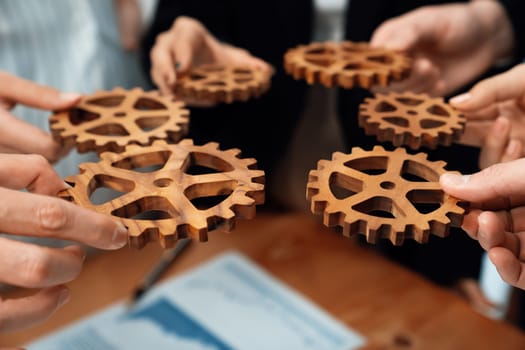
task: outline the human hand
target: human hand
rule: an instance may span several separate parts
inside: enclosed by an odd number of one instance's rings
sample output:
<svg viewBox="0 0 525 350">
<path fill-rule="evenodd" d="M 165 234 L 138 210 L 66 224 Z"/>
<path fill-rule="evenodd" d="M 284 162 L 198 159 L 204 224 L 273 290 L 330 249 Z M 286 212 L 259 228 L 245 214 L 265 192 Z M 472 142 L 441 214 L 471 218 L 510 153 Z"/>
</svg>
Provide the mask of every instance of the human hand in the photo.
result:
<svg viewBox="0 0 525 350">
<path fill-rule="evenodd" d="M 386 89 L 396 91 L 404 91 L 408 90 L 418 93 L 428 93 L 432 95 L 443 96 L 449 94 L 473 80 L 485 71 L 499 59 L 509 56 L 512 52 L 514 37 L 512 27 L 504 9 L 498 1 L 473 1 L 463 4 L 450 4 L 434 6 L 425 6 L 398 17 L 386 21 L 376 29 L 371 40 L 371 45 L 409 53 L 414 57 L 413 69 L 408 79 L 391 85 Z"/>
<path fill-rule="evenodd" d="M 0 152 L 7 153 L 11 153 L 42 154 L 49 162 L 55 162 L 69 152 L 69 149 L 65 149 L 58 143 L 53 140 L 52 136 L 39 128 L 15 117 L 10 111 L 16 104 L 21 104 L 32 107 L 48 110 L 59 110 L 69 108 L 75 105 L 80 100 L 81 96 L 77 94 L 69 93 L 62 93 L 52 88 L 43 86 L 24 79 L 19 78 L 8 73 L 0 71 Z"/>
<path fill-rule="evenodd" d="M 175 87 L 178 73 L 184 73 L 194 66 L 207 63 L 229 64 L 242 65 L 264 70 L 269 72 L 273 70 L 270 65 L 264 61 L 251 55 L 248 51 L 220 42 L 198 21 L 188 17 L 180 16 L 175 20 L 171 29 L 163 33 L 159 34 L 150 54 L 152 65 L 151 76 L 155 84 L 163 94 L 171 94 Z"/>
<path fill-rule="evenodd" d="M 126 244 L 128 237 L 126 228 L 109 217 L 80 207 L 56 197 L 52 197 L 67 186 L 42 156 L 34 155 L 18 155 L 0 154 L 0 196 L 1 200 L 0 221 L 0 232 L 7 233 L 0 238 L 0 282 L 22 287 L 41 289 L 36 294 L 20 299 L 0 299 L 0 332 L 5 332 L 22 329 L 41 322 L 48 318 L 69 299 L 69 290 L 64 284 L 76 278 L 80 272 L 85 255 L 81 247 L 73 245 L 63 248 L 49 248 L 7 238 L 12 234 L 39 237 L 50 237 L 74 241 L 103 249 L 118 249 Z M 17 191 L 25 188 L 27 192 Z"/>
<path fill-rule="evenodd" d="M 461 176 L 447 173 L 441 176 L 440 182 L 444 191 L 450 195 L 470 202 L 471 208 L 465 217 L 462 227 L 472 238 L 478 240 L 480 245 L 488 252 L 489 257 L 496 267 L 503 280 L 514 286 L 525 289 L 525 158 L 509 162 L 496 164 L 470 176 Z"/>
<path fill-rule="evenodd" d="M 466 131 L 459 142 L 474 146 L 482 147 L 482 153 L 489 154 L 494 158 L 486 164 L 497 162 L 498 154 L 503 155 L 501 161 L 519 158 L 525 154 L 525 65 L 521 64 L 504 73 L 484 80 L 474 86 L 469 92 L 452 98 L 450 102 L 453 106 L 464 114 L 467 120 Z M 484 166 L 481 158 L 480 165 Z"/>
</svg>

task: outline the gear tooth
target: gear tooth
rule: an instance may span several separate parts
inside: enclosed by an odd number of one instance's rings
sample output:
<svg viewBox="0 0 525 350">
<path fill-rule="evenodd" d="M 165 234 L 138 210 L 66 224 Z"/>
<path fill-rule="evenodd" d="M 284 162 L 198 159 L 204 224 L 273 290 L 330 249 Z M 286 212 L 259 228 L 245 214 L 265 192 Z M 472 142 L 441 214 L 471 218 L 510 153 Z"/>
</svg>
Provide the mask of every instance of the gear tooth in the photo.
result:
<svg viewBox="0 0 525 350">
<path fill-rule="evenodd" d="M 184 139 L 179 142 L 180 147 L 181 146 L 187 147 L 191 147 L 194 146 L 194 143 L 192 139 Z"/>
<path fill-rule="evenodd" d="M 445 161 L 436 161 L 432 163 L 434 164 L 434 165 L 433 169 L 437 171 L 438 170 L 445 171 L 445 166 L 446 168 L 447 164 Z"/>
<path fill-rule="evenodd" d="M 225 151 L 226 152 L 231 156 L 236 158 L 240 158 L 241 154 L 241 150 L 237 148 L 233 148 Z M 254 162 L 256 162 L 256 160 L 252 158 L 245 158 L 244 161 L 249 163 Z M 220 147 L 217 143 L 217 149 L 221 148 Z"/>
<path fill-rule="evenodd" d="M 355 156 L 353 155 L 358 155 L 366 152 L 361 148 L 359 147 L 353 147 L 351 150 L 350 155 Z"/>
<path fill-rule="evenodd" d="M 102 160 L 110 161 L 112 158 L 113 153 L 108 151 L 104 152 L 100 154 L 99 153 L 99 158 Z"/>
<path fill-rule="evenodd" d="M 118 86 L 116 87 L 114 87 L 111 91 L 111 92 L 116 93 L 122 93 L 127 91 L 122 87 Z M 100 93 L 104 93 L 107 91 L 102 91 L 104 90 L 100 91 Z"/>
<path fill-rule="evenodd" d="M 453 141 L 459 139 L 464 129 L 464 126 L 457 130 L 455 125 L 461 125 L 462 120 L 456 111 L 441 98 L 436 98 L 432 97 L 427 94 L 417 94 L 409 91 L 401 93 L 396 93 L 392 92 L 385 95 L 377 94 L 369 106 L 367 101 L 361 104 L 358 124 L 365 129 L 366 134 L 375 136 L 381 142 L 391 141 L 395 146 L 408 146 L 413 149 L 417 149 L 423 146 L 434 148 L 439 144 L 447 146 Z M 415 126 L 423 120 L 427 118 L 428 114 L 439 113 L 425 109 L 428 103 L 442 108 L 447 111 L 449 116 L 445 124 L 422 130 L 421 128 Z M 414 123 L 409 123 L 405 125 L 384 119 L 392 111 L 382 111 L 378 107 L 381 102 L 396 105 L 401 103 L 403 107 L 409 108 L 406 115 L 400 115 L 399 118 L 404 119 L 414 119 Z M 425 102 L 423 105 L 419 105 L 411 106 L 402 102 L 395 102 L 401 98 L 414 99 Z M 421 141 L 418 139 L 426 136 Z M 454 140 L 450 138 L 454 136 Z"/>
<path fill-rule="evenodd" d="M 455 200 L 446 199 L 440 205 L 438 209 L 430 214 L 420 214 L 422 217 L 408 217 L 384 218 L 370 214 L 356 212 L 353 208 L 358 202 L 352 202 L 351 196 L 345 199 L 345 207 L 349 208 L 341 212 L 340 200 L 335 197 L 330 187 L 328 175 L 332 172 L 335 164 L 345 163 L 354 159 L 363 159 L 367 157 L 374 157 L 381 153 L 388 157 L 398 157 L 402 159 L 409 159 L 427 168 L 434 168 L 435 163 L 426 160 L 426 154 L 422 153 L 415 155 L 408 154 L 405 148 L 397 148 L 393 151 L 387 151 L 380 147 L 376 147 L 371 151 L 360 150 L 344 157 L 342 155 L 333 157 L 332 161 L 322 160 L 318 161 L 318 169 L 309 171 L 306 196 L 311 202 L 311 209 L 313 213 L 324 215 L 324 224 L 328 226 L 342 226 L 344 235 L 351 235 L 356 233 L 365 234 L 369 242 L 373 243 L 382 238 L 390 239 L 394 245 L 401 245 L 406 238 L 411 238 L 421 243 L 427 243 L 429 233 L 442 237 L 446 236 L 449 226 L 460 226 L 464 213 L 463 207 Z M 368 198 L 379 195 L 376 193 L 370 193 Z M 395 192 L 391 192 L 392 198 L 397 196 Z M 363 191 L 371 191 L 364 187 Z M 390 179 L 393 183 L 397 179 Z"/>
<path fill-rule="evenodd" d="M 299 46 L 293 49 L 288 50 L 284 56 L 284 64 L 286 72 L 292 75 L 296 79 L 305 79 L 310 84 L 318 83 L 330 87 L 336 85 L 345 88 L 350 88 L 357 86 L 364 88 L 370 88 L 374 83 L 385 87 L 390 80 L 399 80 L 409 73 L 411 66 L 405 67 L 401 59 L 406 57 L 404 54 L 372 48 L 366 43 L 358 43 L 349 41 L 339 42 L 326 42 L 313 42 L 306 46 Z M 332 67 L 319 66 L 305 60 L 304 56 L 306 52 L 313 50 L 324 51 L 332 53 L 336 58 L 342 50 L 347 54 L 349 49 L 362 52 L 359 54 L 379 54 L 389 56 L 393 61 L 392 67 L 388 68 L 379 68 L 371 73 L 367 71 L 346 72 L 342 79 L 340 72 L 333 72 Z"/>
<path fill-rule="evenodd" d="M 220 150 L 220 145 L 216 142 L 208 142 L 205 146 L 205 147 L 215 150 Z"/>
<path fill-rule="evenodd" d="M 189 117 L 189 110 L 179 110 L 168 103 L 163 105 L 170 119 L 159 126 L 157 130 L 153 132 L 145 130 L 141 133 L 137 132 L 136 134 L 129 136 L 102 134 L 104 135 L 96 135 L 88 131 L 89 125 L 73 125 L 68 116 L 65 118 L 50 117 L 50 128 L 53 133 L 53 137 L 60 139 L 71 138 L 66 142 L 75 143 L 80 153 L 91 151 L 95 151 L 100 153 L 108 149 L 116 151 L 121 151 L 127 144 L 138 143 L 147 146 L 157 138 L 161 139 L 172 138 L 176 141 L 188 131 Z M 144 92 L 142 88 L 135 88 L 130 90 L 126 90 L 121 87 L 116 87 L 111 91 L 98 90 L 94 93 L 87 96 L 83 96 L 82 100 L 76 108 L 85 108 L 89 111 L 89 106 L 86 101 L 94 100 L 104 98 L 121 97 L 123 94 L 133 99 L 137 99 L 148 96 L 160 103 L 164 102 L 163 98 L 159 97 L 155 97 L 150 93 Z M 140 111 L 133 110 L 114 119 L 114 124 L 120 124 L 135 118 Z M 106 116 L 103 111 L 104 106 L 100 105 L 99 108 L 102 112 L 97 111 L 102 117 Z M 113 113 L 109 108 L 107 113 Z M 141 116 L 144 118 L 151 118 L 148 116 Z M 180 106 L 179 102 L 176 107 Z"/>
<path fill-rule="evenodd" d="M 332 154 L 332 160 L 335 161 L 345 158 L 347 155 L 344 153 L 337 151 Z M 329 161 L 325 160 L 320 160 L 318 163 L 325 165 L 329 163 Z"/>
<path fill-rule="evenodd" d="M 385 153 L 385 149 L 381 146 L 379 145 L 375 145 L 372 150 L 373 153 Z"/>
<path fill-rule="evenodd" d="M 134 152 L 142 150 L 143 148 L 142 146 L 135 144 L 128 144 L 125 148 L 125 152 Z M 158 144 L 154 146 L 159 146 Z"/>
</svg>

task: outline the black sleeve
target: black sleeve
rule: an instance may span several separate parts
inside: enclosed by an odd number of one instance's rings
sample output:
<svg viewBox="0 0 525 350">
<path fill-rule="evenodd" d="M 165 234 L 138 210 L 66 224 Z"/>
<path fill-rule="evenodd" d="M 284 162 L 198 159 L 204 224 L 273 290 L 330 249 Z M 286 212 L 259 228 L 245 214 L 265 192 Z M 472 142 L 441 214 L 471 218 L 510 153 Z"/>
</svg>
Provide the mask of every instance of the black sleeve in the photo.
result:
<svg viewBox="0 0 525 350">
<path fill-rule="evenodd" d="M 508 17 L 510 19 L 514 33 L 515 40 L 514 45 L 514 56 L 517 60 L 522 61 L 525 57 L 525 22 L 523 18 L 525 14 L 525 1 L 521 0 L 500 0 L 505 9 Z"/>
</svg>

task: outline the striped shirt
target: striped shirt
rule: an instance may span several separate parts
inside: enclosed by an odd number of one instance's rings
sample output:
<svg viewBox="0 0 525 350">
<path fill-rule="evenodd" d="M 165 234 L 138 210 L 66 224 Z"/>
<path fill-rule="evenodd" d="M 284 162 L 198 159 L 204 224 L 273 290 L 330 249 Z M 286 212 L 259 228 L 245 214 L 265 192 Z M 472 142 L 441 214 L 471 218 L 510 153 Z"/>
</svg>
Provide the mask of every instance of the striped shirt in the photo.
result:
<svg viewBox="0 0 525 350">
<path fill-rule="evenodd" d="M 121 48 L 113 0 L 0 0 L 0 70 L 7 71 L 24 78 L 65 91 L 71 91 L 90 94 L 98 90 L 109 90 L 117 86 L 128 88 L 139 86 L 147 88 L 145 79 L 139 65 L 138 54 L 125 51 Z M 18 106 L 13 113 L 18 117 L 48 131 L 48 112 Z M 61 176 L 75 174 L 79 163 L 96 159 L 92 154 L 79 156 L 75 151 L 54 166 Z"/>
</svg>

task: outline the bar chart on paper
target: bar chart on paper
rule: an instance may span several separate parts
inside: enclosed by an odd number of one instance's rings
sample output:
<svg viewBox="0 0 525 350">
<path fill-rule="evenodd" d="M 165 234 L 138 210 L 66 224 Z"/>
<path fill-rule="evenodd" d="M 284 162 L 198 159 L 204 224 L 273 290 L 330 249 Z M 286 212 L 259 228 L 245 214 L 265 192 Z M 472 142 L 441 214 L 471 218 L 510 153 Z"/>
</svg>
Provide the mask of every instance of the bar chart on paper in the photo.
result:
<svg viewBox="0 0 525 350">
<path fill-rule="evenodd" d="M 235 252 L 228 252 L 184 274 L 163 283 L 150 292 L 131 311 L 122 303 L 116 304 L 57 332 L 28 345 L 28 350 L 66 349 L 70 350 L 103 349 L 136 349 L 153 348 L 157 349 L 214 350 L 282 349 L 291 350 L 342 350 L 355 349 L 364 344 L 365 338 L 336 320 L 312 303 L 262 270 L 247 258 Z"/>
</svg>

